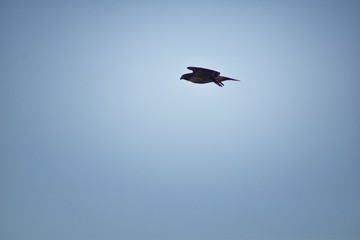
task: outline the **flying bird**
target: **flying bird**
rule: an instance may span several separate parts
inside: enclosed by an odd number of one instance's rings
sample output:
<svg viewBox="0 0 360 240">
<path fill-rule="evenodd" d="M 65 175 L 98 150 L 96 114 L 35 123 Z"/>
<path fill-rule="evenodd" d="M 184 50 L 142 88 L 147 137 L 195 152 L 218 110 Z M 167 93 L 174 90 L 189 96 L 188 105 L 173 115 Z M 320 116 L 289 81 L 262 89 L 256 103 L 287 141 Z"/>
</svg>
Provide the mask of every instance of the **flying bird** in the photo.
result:
<svg viewBox="0 0 360 240">
<path fill-rule="evenodd" d="M 182 79 L 195 83 L 201 84 L 213 82 L 219 86 L 222 87 L 224 86 L 223 81 L 230 80 L 235 81 L 239 81 L 239 80 L 223 76 L 220 76 L 220 72 L 214 70 L 198 67 L 187 67 L 187 69 L 194 71 L 191 73 L 187 73 L 182 75 L 180 79 Z"/>
</svg>

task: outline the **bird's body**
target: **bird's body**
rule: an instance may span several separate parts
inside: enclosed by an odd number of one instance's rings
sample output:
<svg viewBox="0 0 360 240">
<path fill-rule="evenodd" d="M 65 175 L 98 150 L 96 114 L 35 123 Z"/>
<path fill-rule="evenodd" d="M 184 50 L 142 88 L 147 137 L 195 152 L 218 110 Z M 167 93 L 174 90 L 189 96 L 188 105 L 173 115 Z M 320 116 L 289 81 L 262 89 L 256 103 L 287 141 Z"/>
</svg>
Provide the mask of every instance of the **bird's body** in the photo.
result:
<svg viewBox="0 0 360 240">
<path fill-rule="evenodd" d="M 184 79 L 191 82 L 201 84 L 213 82 L 219 86 L 222 87 L 224 86 L 223 81 L 230 80 L 235 81 L 239 81 L 239 80 L 223 76 L 220 76 L 220 72 L 214 70 L 198 67 L 188 67 L 188 69 L 193 71 L 193 73 L 189 73 L 182 75 L 180 79 Z"/>
</svg>

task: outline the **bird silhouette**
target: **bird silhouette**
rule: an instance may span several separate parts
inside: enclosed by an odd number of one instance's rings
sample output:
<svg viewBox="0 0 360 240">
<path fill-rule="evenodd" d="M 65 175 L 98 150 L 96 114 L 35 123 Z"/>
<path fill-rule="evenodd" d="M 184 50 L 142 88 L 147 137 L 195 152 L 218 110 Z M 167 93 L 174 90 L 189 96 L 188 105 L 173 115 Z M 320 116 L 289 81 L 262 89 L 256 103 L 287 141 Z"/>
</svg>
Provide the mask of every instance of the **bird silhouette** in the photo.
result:
<svg viewBox="0 0 360 240">
<path fill-rule="evenodd" d="M 182 75 L 180 79 L 182 79 L 195 83 L 201 84 L 213 82 L 219 86 L 222 87 L 225 85 L 221 82 L 228 80 L 237 81 L 241 81 L 239 80 L 223 76 L 220 76 L 220 72 L 214 70 L 198 67 L 187 67 L 187 69 L 194 71 L 191 73 L 187 73 Z"/>
</svg>

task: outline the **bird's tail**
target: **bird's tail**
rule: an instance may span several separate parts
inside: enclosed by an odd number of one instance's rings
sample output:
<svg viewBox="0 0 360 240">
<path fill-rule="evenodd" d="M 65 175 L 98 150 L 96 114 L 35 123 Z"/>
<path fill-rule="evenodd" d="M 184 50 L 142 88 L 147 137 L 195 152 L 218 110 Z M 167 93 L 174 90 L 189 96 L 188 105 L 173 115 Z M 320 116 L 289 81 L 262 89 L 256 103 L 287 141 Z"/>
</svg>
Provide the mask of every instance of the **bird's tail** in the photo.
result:
<svg viewBox="0 0 360 240">
<path fill-rule="evenodd" d="M 236 81 L 241 81 L 236 79 L 235 79 L 223 76 L 219 76 L 220 79 L 218 80 L 223 81 L 229 80 Z"/>
</svg>

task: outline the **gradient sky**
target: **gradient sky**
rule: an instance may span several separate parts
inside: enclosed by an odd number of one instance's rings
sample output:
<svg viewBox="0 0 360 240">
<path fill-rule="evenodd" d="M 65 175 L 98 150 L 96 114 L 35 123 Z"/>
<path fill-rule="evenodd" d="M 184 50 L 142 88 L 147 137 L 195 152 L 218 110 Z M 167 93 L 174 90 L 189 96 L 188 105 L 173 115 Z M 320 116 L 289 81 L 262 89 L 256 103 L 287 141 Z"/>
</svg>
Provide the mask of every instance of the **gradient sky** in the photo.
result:
<svg viewBox="0 0 360 240">
<path fill-rule="evenodd" d="M 360 26 L 360 2 L 354 1 L 181 1 L 0 1 L 0 239 L 20 240 L 25 239 L 179 239 L 360 239 Z M 178 78 L 187 71 L 186 66 L 199 66 L 214 69 L 241 82 L 226 82 L 222 89 L 214 84 L 196 85 Z"/>
</svg>

